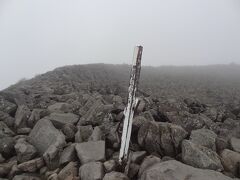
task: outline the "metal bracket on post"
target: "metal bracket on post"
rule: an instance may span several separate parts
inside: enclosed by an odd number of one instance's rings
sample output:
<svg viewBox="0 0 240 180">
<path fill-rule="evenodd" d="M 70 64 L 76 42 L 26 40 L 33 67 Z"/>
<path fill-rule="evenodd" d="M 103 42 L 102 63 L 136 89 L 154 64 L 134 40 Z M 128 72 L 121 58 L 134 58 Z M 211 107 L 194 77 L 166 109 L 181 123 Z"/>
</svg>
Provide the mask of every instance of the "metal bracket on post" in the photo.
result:
<svg viewBox="0 0 240 180">
<path fill-rule="evenodd" d="M 129 152 L 129 146 L 132 128 L 132 123 L 134 114 L 134 110 L 135 110 L 139 103 L 139 100 L 140 99 L 136 98 L 136 94 L 138 87 L 140 77 L 141 65 L 141 60 L 143 48 L 142 46 L 136 46 L 134 51 L 133 62 L 131 73 L 129 86 L 128 93 L 128 102 L 127 106 L 124 111 L 124 121 L 122 135 L 121 141 L 121 145 L 119 157 L 119 162 L 120 164 L 127 163 Z"/>
</svg>

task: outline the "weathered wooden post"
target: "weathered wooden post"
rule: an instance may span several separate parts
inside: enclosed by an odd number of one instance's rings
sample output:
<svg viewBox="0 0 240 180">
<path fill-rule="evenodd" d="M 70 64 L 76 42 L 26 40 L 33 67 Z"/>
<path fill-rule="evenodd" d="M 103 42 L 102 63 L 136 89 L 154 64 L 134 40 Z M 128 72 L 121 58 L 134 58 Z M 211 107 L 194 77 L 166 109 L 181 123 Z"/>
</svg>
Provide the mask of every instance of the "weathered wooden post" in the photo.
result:
<svg viewBox="0 0 240 180">
<path fill-rule="evenodd" d="M 127 161 L 129 153 L 128 154 L 130 140 L 132 128 L 132 124 L 134 113 L 134 111 L 137 106 L 139 102 L 138 98 L 136 98 L 136 94 L 138 87 L 140 77 L 141 65 L 141 60 L 143 48 L 142 46 L 136 46 L 134 51 L 133 62 L 131 72 L 129 87 L 128 92 L 129 92 L 128 97 L 128 102 L 127 106 L 124 111 L 124 121 L 122 135 L 121 142 L 121 146 L 120 150 L 119 159 L 120 164 Z"/>
</svg>

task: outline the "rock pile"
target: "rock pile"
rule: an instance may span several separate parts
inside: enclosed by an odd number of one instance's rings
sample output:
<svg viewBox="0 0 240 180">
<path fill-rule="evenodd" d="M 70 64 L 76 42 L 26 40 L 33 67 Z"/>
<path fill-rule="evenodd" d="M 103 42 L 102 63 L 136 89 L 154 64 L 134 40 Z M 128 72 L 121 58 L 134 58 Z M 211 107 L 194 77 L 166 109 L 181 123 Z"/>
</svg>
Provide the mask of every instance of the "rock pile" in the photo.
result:
<svg viewBox="0 0 240 180">
<path fill-rule="evenodd" d="M 165 99 L 150 96 L 146 93 L 140 93 L 141 102 L 133 121 L 133 128 L 130 149 L 130 161 L 128 174 L 124 174 L 122 168 L 118 163 L 119 148 L 120 142 L 119 135 L 117 130 L 123 117 L 123 111 L 126 104 L 126 93 L 121 88 L 117 91 L 110 87 L 96 88 L 100 85 L 87 87 L 82 83 L 82 90 L 69 90 L 70 84 L 58 86 L 45 86 L 30 88 L 29 91 L 18 89 L 17 94 L 25 93 L 28 98 L 22 99 L 6 91 L 0 95 L 0 179 L 29 180 L 47 179 L 52 180 L 126 180 L 130 179 L 149 180 L 161 179 L 168 180 L 198 179 L 225 180 L 240 178 L 240 110 L 206 104 L 192 98 L 175 99 L 171 98 Z M 71 82 L 71 87 L 75 84 Z M 32 99 L 31 103 L 28 99 Z"/>
</svg>

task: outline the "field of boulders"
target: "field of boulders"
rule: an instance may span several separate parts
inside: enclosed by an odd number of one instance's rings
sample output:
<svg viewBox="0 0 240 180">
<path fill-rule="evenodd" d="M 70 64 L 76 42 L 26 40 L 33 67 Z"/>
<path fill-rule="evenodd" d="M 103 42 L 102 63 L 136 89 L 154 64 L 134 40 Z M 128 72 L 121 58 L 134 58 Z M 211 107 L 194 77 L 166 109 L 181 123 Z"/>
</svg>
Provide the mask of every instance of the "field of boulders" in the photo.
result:
<svg viewBox="0 0 240 180">
<path fill-rule="evenodd" d="M 127 101 L 130 66 L 126 65 L 115 65 L 93 64 L 91 65 L 79 65 L 62 67 L 28 80 L 20 82 L 0 92 L 0 180 L 10 179 L 17 180 L 38 180 L 42 179 L 57 180 L 130 180 L 228 180 L 240 178 L 240 67 L 236 65 L 222 65 L 197 67 L 143 67 L 142 71 L 138 96 L 141 100 L 134 117 L 130 147 L 130 161 L 128 173 L 123 174 L 123 168 L 118 162 L 123 114 Z"/>
</svg>

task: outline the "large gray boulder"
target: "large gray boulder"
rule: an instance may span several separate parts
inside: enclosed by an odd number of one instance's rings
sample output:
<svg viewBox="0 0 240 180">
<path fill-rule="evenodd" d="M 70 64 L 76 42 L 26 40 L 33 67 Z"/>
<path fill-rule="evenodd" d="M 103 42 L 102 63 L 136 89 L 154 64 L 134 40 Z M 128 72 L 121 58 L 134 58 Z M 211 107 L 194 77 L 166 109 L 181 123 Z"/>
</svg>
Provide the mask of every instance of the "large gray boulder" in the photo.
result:
<svg viewBox="0 0 240 180">
<path fill-rule="evenodd" d="M 218 172 L 211 170 L 207 170 L 195 168 L 191 166 L 187 165 L 184 164 L 175 160 L 169 160 L 171 161 L 167 161 L 156 164 L 148 169 L 143 173 L 139 179 L 142 180 L 230 180 L 232 179 Z"/>
<path fill-rule="evenodd" d="M 240 153 L 232 151 L 228 149 L 224 149 L 226 150 L 223 150 L 221 154 L 220 154 L 222 162 L 223 165 L 225 170 L 232 173 L 232 174 L 237 175 L 239 176 L 239 172 L 238 172 L 240 169 Z"/>
<path fill-rule="evenodd" d="M 196 130 L 193 130 L 191 133 L 190 139 L 191 141 L 192 142 L 198 145 L 199 145 L 212 149 L 214 151 L 216 151 L 216 146 L 215 144 L 217 136 L 214 132 L 208 129 L 200 129 Z"/>
<path fill-rule="evenodd" d="M 104 161 L 105 159 L 105 141 L 91 141 L 87 142 L 81 143 L 76 144 L 75 148 L 77 152 L 78 157 L 81 163 L 83 164 L 94 161 Z"/>
<path fill-rule="evenodd" d="M 16 135 L 15 134 L 12 130 L 8 128 L 8 127 L 4 122 L 0 121 L 0 138 L 12 136 Z"/>
<path fill-rule="evenodd" d="M 51 122 L 52 121 L 50 121 L 46 119 L 40 119 L 36 124 L 29 135 L 29 139 L 31 143 L 32 144 L 36 147 L 40 154 L 43 155 L 45 161 L 49 168 L 54 168 L 58 163 L 60 154 L 62 150 L 66 143 L 65 141 L 65 137 L 62 132 L 55 128 Z"/>
<path fill-rule="evenodd" d="M 78 122 L 79 118 L 79 116 L 72 113 L 51 113 L 49 116 L 45 117 L 45 118 L 49 120 L 53 123 L 55 127 L 60 129 L 66 124 L 76 124 Z"/>
<path fill-rule="evenodd" d="M 82 165 L 79 169 L 79 175 L 81 179 L 82 180 L 100 180 L 102 179 L 104 175 L 104 171 L 103 164 L 100 162 L 89 162 L 89 163 Z"/>
<path fill-rule="evenodd" d="M 179 151 L 181 142 L 186 137 L 188 133 L 180 126 L 173 124 L 169 123 L 157 122 L 150 121 L 152 122 L 144 123 L 140 128 L 138 134 L 138 142 L 140 146 L 144 148 L 150 153 L 156 152 L 162 155 L 173 156 L 175 156 Z"/>
<path fill-rule="evenodd" d="M 184 140 L 182 143 L 182 158 L 183 162 L 194 167 L 199 168 L 206 169 L 219 170 L 223 170 L 223 168 L 219 157 L 218 154 L 210 149 L 203 146 L 197 145 L 188 140 Z"/>
</svg>

